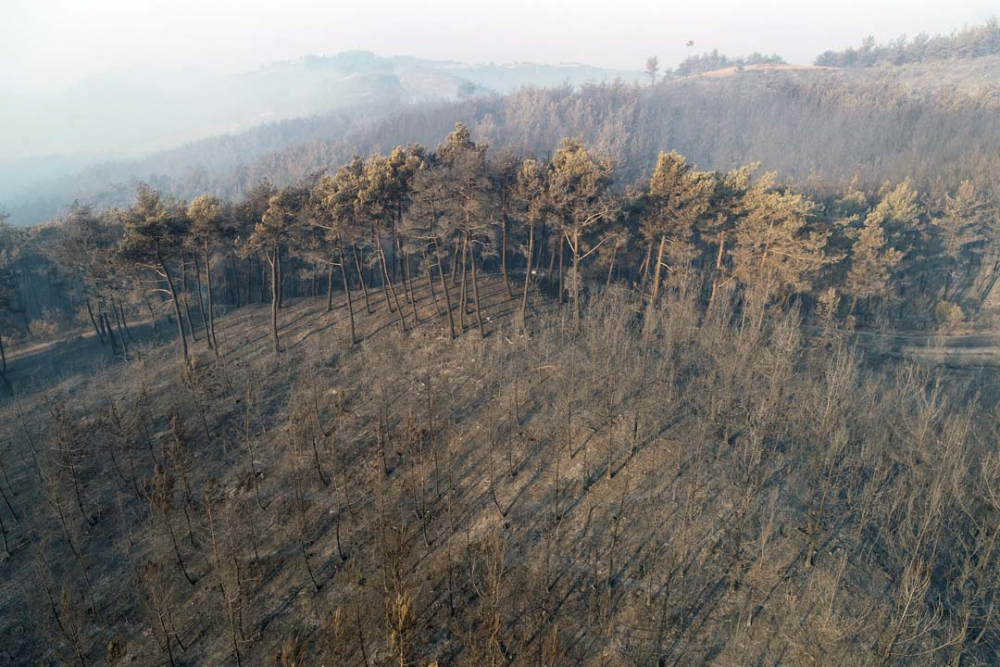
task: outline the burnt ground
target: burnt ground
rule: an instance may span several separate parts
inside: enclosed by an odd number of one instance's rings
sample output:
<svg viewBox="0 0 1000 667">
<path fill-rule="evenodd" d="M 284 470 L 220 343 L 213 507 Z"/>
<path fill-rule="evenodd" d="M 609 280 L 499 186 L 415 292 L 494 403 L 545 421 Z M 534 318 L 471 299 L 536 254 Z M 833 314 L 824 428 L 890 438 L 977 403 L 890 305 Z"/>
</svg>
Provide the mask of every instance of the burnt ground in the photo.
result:
<svg viewBox="0 0 1000 667">
<path fill-rule="evenodd" d="M 728 485 L 724 453 L 699 472 L 691 449 L 698 439 L 695 401 L 658 382 L 676 372 L 669 359 L 637 358 L 625 344 L 634 333 L 615 325 L 615 313 L 592 313 L 584 337 L 571 336 L 571 310 L 534 293 L 530 338 L 517 333 L 518 294 L 511 299 L 498 277 L 481 279 L 485 339 L 469 314 L 459 340 L 452 341 L 426 284 L 416 287 L 417 326 L 407 305 L 408 331 L 402 334 L 380 291 L 371 291 L 372 315 L 355 293 L 359 343 L 350 346 L 344 297 L 327 313 L 325 298 L 289 300 L 279 319 L 283 354 L 273 354 L 267 304 L 244 307 L 218 317 L 219 358 L 198 341 L 194 374 L 181 372 L 175 341 L 158 343 L 149 324 L 136 323 L 129 362 L 114 356 L 92 336 L 82 336 L 11 354 L 9 374 L 19 394 L 0 411 L 4 485 L 18 520 L 5 514 L 12 555 L 0 561 L 0 660 L 10 664 L 102 664 L 111 641 L 124 646 L 123 664 L 168 664 L 155 601 L 161 595 L 175 633 L 176 664 L 237 664 L 221 593 L 228 590 L 240 616 L 237 644 L 244 664 L 395 664 L 386 599 L 409 599 L 414 610 L 405 624 L 410 664 L 747 664 L 768 655 L 798 665 L 824 647 L 807 622 L 820 615 L 831 647 L 852 628 L 852 614 L 891 585 L 881 572 L 845 566 L 848 542 L 831 534 L 810 569 L 801 561 L 807 544 L 796 503 L 777 509 L 778 485 L 761 490 L 760 507 L 771 507 L 753 547 L 761 552 L 738 591 L 729 587 L 726 521 L 738 507 Z M 185 469 L 193 487 L 189 523 L 183 518 L 183 492 L 175 492 L 170 520 L 192 585 L 181 575 L 163 518 L 148 504 L 155 466 Z M 171 415 L 178 414 L 185 433 L 181 464 L 171 458 Z M 111 404 L 129 426 L 120 438 L 107 418 Z M 910 336 L 883 353 L 901 354 L 918 347 Z M 858 654 L 846 649 L 827 664 L 855 664 Z M 79 478 L 79 501 L 66 473 L 71 461 Z M 607 358 L 621 362 L 620 372 L 603 368 Z M 989 339 L 967 339 L 973 349 Z"/>
</svg>

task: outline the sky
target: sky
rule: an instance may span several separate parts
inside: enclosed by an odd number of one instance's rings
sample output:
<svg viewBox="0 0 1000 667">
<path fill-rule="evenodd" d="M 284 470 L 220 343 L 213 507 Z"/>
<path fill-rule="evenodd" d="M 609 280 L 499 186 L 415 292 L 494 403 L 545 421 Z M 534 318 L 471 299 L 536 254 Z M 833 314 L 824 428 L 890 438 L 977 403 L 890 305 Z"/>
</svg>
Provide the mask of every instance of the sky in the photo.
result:
<svg viewBox="0 0 1000 667">
<path fill-rule="evenodd" d="M 693 53 L 717 48 L 731 57 L 752 52 L 777 52 L 791 62 L 808 63 L 824 50 L 855 46 L 869 33 L 884 42 L 901 34 L 946 33 L 966 25 L 980 23 L 999 12 L 996 0 L 709 0 L 601 0 L 287 0 L 0 0 L 0 90 L 57 88 L 105 71 L 142 66 L 173 68 L 195 67 L 222 72 L 250 70 L 268 63 L 309 54 L 361 49 L 388 55 L 404 55 L 478 63 L 528 61 L 548 63 L 577 62 L 613 68 L 642 69 L 647 56 L 657 54 L 663 67 L 673 66 L 687 55 L 686 40 L 694 40 Z"/>
</svg>

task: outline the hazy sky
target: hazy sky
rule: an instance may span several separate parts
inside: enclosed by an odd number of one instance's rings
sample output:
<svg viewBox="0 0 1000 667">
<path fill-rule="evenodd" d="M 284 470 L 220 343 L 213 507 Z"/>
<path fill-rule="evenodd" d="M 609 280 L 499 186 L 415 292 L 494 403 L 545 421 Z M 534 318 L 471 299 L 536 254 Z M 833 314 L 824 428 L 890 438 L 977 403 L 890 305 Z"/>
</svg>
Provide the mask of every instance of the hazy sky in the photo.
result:
<svg viewBox="0 0 1000 667">
<path fill-rule="evenodd" d="M 474 62 L 531 60 L 550 63 L 573 61 L 611 67 L 641 69 L 647 55 L 658 54 L 663 65 L 673 66 L 686 55 L 685 40 L 695 40 L 694 52 L 716 48 L 732 56 L 756 51 L 776 51 L 792 62 L 809 62 L 823 50 L 857 44 L 867 33 L 885 41 L 902 33 L 945 32 L 987 19 L 999 11 L 996 0 L 689 0 L 351 0 L 0 0 L 0 86 L 10 88 L 57 86 L 105 70 L 136 65 L 194 66 L 223 71 L 250 69 L 274 60 L 289 59 L 308 53 L 332 53 L 352 49 Z"/>
</svg>

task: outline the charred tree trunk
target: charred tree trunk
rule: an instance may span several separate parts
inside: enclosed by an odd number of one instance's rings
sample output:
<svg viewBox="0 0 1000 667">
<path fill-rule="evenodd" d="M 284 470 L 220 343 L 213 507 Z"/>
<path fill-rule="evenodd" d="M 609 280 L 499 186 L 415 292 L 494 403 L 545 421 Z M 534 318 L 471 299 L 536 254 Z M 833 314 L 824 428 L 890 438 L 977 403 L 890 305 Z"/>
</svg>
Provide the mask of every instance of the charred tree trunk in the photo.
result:
<svg viewBox="0 0 1000 667">
<path fill-rule="evenodd" d="M 395 311 L 397 315 L 401 333 L 406 332 L 406 325 L 403 311 L 399 303 L 397 294 L 389 276 L 387 264 L 383 246 L 380 235 L 376 234 L 377 249 L 382 270 L 382 277 L 384 281 L 384 288 L 387 301 L 391 298 L 395 305 Z M 390 313 L 393 309 L 393 304 L 389 303 Z"/>
<path fill-rule="evenodd" d="M 266 300 L 266 286 L 267 282 L 265 276 L 265 270 L 263 264 L 258 259 L 259 294 L 259 301 L 262 305 Z"/>
<path fill-rule="evenodd" d="M 452 286 L 458 286 L 458 279 L 457 275 L 458 265 L 458 260 L 461 249 L 464 254 L 464 249 L 461 245 L 461 239 L 457 238 L 455 240 L 455 247 L 453 255 L 452 271 L 451 278 Z"/>
<path fill-rule="evenodd" d="M 333 309 L 333 294 L 334 272 L 334 265 L 332 262 L 328 265 L 327 280 L 327 312 L 331 312 Z"/>
<path fill-rule="evenodd" d="M 422 261 L 426 268 L 428 286 L 432 296 L 433 302 L 435 307 L 436 315 L 440 316 L 441 312 L 433 279 L 433 265 L 427 260 L 426 251 L 422 248 L 421 255 Z"/>
<path fill-rule="evenodd" d="M 181 270 L 180 283 L 181 281 L 181 292 L 185 314 L 187 318 L 188 330 L 193 342 L 198 341 L 193 324 L 193 319 L 191 315 L 187 293 L 188 294 L 186 265 L 187 263 L 186 258 L 182 255 L 180 260 Z"/>
<path fill-rule="evenodd" d="M 147 295 L 144 295 L 144 300 L 148 310 L 154 330 L 154 334 L 157 342 L 159 344 L 161 336 L 156 315 L 152 305 Z"/>
<path fill-rule="evenodd" d="M 189 366 L 189 355 L 187 337 L 185 332 L 179 303 L 175 286 L 167 264 L 164 259 L 158 245 L 156 248 L 157 258 L 159 262 L 172 297 L 172 301 L 174 308 L 175 316 L 177 320 L 179 334 L 181 342 L 181 349 L 182 359 L 185 366 Z"/>
<path fill-rule="evenodd" d="M 523 333 L 526 332 L 526 313 L 528 302 L 528 296 L 530 288 L 534 242 L 534 225 L 529 223 L 529 240 L 528 249 L 526 255 L 526 270 L 523 288 L 520 316 L 520 325 Z"/>
<path fill-rule="evenodd" d="M 275 257 L 276 271 L 272 276 L 276 283 L 276 288 L 277 308 L 281 310 L 284 306 L 283 300 L 284 292 L 284 275 L 281 248 L 279 243 L 275 249 Z"/>
<path fill-rule="evenodd" d="M 402 242 L 397 238 L 397 246 L 402 254 L 401 268 L 403 273 L 404 287 L 407 292 L 415 324 L 419 324 L 419 317 L 416 305 L 416 296 L 414 291 L 410 268 L 409 255 L 402 250 Z"/>
<path fill-rule="evenodd" d="M 279 262 L 280 244 L 276 241 L 272 250 L 273 256 L 267 257 L 271 267 L 271 284 L 272 288 L 271 311 L 271 327 L 275 353 L 278 354 L 281 352 L 278 330 L 278 310 L 280 306 L 280 280 L 279 276 L 280 268 Z"/>
<path fill-rule="evenodd" d="M 656 262 L 653 273 L 653 281 L 652 290 L 647 309 L 647 320 L 649 312 L 651 313 L 657 302 L 659 289 L 661 280 L 661 276 L 662 260 L 664 252 L 666 239 L 665 235 L 661 235 L 658 252 L 657 251 Z"/>
<path fill-rule="evenodd" d="M 720 235 L 718 252 L 717 254 L 710 295 L 707 308 L 707 311 L 711 311 L 717 293 L 724 256 L 725 242 L 725 230 Z"/>
<path fill-rule="evenodd" d="M 467 248 L 468 242 L 466 237 L 462 246 L 461 261 L 461 270 L 462 274 L 461 279 L 459 316 L 460 326 L 460 330 L 464 333 L 466 325 L 465 320 L 467 312 Z"/>
<path fill-rule="evenodd" d="M 440 282 L 445 296 L 447 316 L 448 317 L 450 334 L 452 339 L 456 338 L 455 326 L 452 306 L 447 281 L 445 277 L 443 267 L 441 263 L 441 255 L 436 237 L 434 240 L 434 250 L 437 261 Z"/>
<path fill-rule="evenodd" d="M 571 249 L 573 256 L 573 306 L 574 324 L 578 329 L 581 317 L 580 294 L 580 288 L 581 278 L 579 232 L 574 230 L 573 237 L 573 242 Z"/>
<path fill-rule="evenodd" d="M 202 322 L 203 328 L 209 349 L 214 349 L 214 346 L 207 316 L 204 299 L 202 291 L 201 272 L 200 262 L 197 253 L 193 252 L 194 261 L 196 273 L 196 283 L 198 295 L 198 301 Z"/>
<path fill-rule="evenodd" d="M 367 313 L 372 315 L 373 311 L 370 302 L 368 287 L 365 281 L 361 262 L 358 255 L 357 245 L 352 244 L 352 251 L 354 262 L 357 272 L 358 277 L 363 293 Z"/>
<path fill-rule="evenodd" d="M 481 336 L 485 336 L 481 310 L 481 305 L 478 287 L 476 262 L 474 247 L 467 239 L 467 243 L 470 243 L 470 256 L 473 290 L 477 321 L 477 325 Z"/>
<path fill-rule="evenodd" d="M 564 302 L 564 254 L 565 238 L 561 233 L 559 236 L 558 263 L 558 296 L 560 303 Z"/>
<path fill-rule="evenodd" d="M 103 334 L 100 328 L 99 328 L 93 312 L 89 299 L 88 297 L 85 301 L 88 314 L 95 331 L 97 334 L 102 345 L 105 342 Z"/>
<path fill-rule="evenodd" d="M 396 312 L 392 300 L 389 291 L 389 286 L 391 282 L 386 258 L 383 249 L 380 235 L 377 232 L 373 234 L 375 241 L 375 251 L 377 256 L 379 267 L 379 274 L 385 299 L 390 313 Z"/>
<path fill-rule="evenodd" d="M 508 275 L 507 264 L 507 235 L 508 223 L 506 205 L 505 201 L 501 216 L 501 271 L 505 287 L 509 298 L 513 298 L 513 294 Z"/>
<path fill-rule="evenodd" d="M 134 341 L 135 340 L 131 332 L 127 323 L 126 315 L 123 302 L 119 298 L 118 305 L 118 309 L 120 316 L 121 324 L 122 328 L 130 341 Z"/>
<path fill-rule="evenodd" d="M 606 288 L 609 288 L 612 282 L 614 274 L 615 264 L 616 259 L 618 250 L 620 246 L 620 239 L 616 239 L 616 241 L 609 264 L 609 269 L 606 284 Z"/>
<path fill-rule="evenodd" d="M 350 284 L 348 279 L 348 275 L 346 269 L 346 257 L 341 247 L 340 258 L 340 262 L 341 274 L 344 285 L 345 292 L 350 324 L 350 340 L 352 345 L 357 342 L 355 327 L 355 321 Z"/>
<path fill-rule="evenodd" d="M 114 315 L 115 323 L 117 326 L 117 335 L 120 343 L 123 356 L 126 361 L 128 361 L 128 349 L 122 324 L 119 317 L 119 312 L 114 299 L 112 295 L 110 300 L 111 304 L 111 309 Z M 112 335 L 115 335 L 114 329 L 112 329 Z"/>
<path fill-rule="evenodd" d="M 239 277 L 239 272 L 237 260 L 235 253 L 230 253 L 234 282 L 235 305 L 236 309 L 241 307 L 241 296 L 240 291 L 241 289 Z M 206 255 L 205 259 L 207 280 L 210 286 L 211 279 L 210 274 L 210 258 L 206 250 Z M 210 296 L 209 300 L 211 303 L 211 288 L 209 287 Z M 211 305 L 210 312 L 211 314 Z"/>
<path fill-rule="evenodd" d="M 116 336 L 111 328 L 107 313 L 102 310 L 99 315 L 100 322 L 111 345 L 111 350 L 113 355 L 117 355 L 119 350 Z"/>
<path fill-rule="evenodd" d="M 209 335 L 214 348 L 218 354 L 218 344 L 216 336 L 214 318 L 214 300 L 211 273 L 211 255 L 207 242 L 204 248 L 205 267 L 208 307 Z M 239 306 L 238 297 L 239 293 L 238 274 L 237 276 L 235 261 L 234 262 L 234 275 L 236 278 L 237 309 Z"/>
<path fill-rule="evenodd" d="M 13 388 L 7 376 L 7 367 L 6 358 L 2 335 L 0 335 L 0 366 L 2 366 L 2 371 L 0 371 L 0 379 L 2 379 L 4 385 L 12 397 L 14 394 Z"/>
<path fill-rule="evenodd" d="M 394 233 L 393 242 L 393 246 L 394 258 L 398 258 L 398 262 L 394 260 L 394 269 L 393 273 L 394 281 L 396 276 L 395 267 L 398 264 L 404 288 L 404 300 L 409 303 L 412 297 L 408 278 L 407 259 L 402 250 L 402 244 L 400 236 Z"/>
<path fill-rule="evenodd" d="M 104 310 L 103 302 L 98 303 L 98 322 L 99 330 L 104 338 L 110 339 L 110 335 L 107 327 L 107 323 Z M 114 341 L 111 339 L 112 347 L 114 347 Z"/>
</svg>

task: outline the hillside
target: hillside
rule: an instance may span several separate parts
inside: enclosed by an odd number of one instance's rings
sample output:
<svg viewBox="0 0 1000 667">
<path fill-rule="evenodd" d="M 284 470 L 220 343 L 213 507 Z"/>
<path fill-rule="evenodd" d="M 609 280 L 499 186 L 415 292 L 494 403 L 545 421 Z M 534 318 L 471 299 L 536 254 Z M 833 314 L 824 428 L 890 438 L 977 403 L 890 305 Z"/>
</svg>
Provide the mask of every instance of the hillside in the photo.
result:
<svg viewBox="0 0 1000 667">
<path fill-rule="evenodd" d="M 20 398 L 3 406 L 5 522 L 0 651 L 10 661 L 120 664 L 450 664 L 741 664 L 747 661 L 860 665 L 894 654 L 893 664 L 942 664 L 961 653 L 989 662 L 999 629 L 986 612 L 982 554 L 996 525 L 973 531 L 963 511 L 989 500 L 989 471 L 975 467 L 978 426 L 940 410 L 963 397 L 961 383 L 910 368 L 874 372 L 836 338 L 802 339 L 794 319 L 745 306 L 741 317 L 729 323 L 724 306 L 702 321 L 683 297 L 670 297 L 654 319 L 637 320 L 635 300 L 618 289 L 595 297 L 576 331 L 566 310 L 534 293 L 529 337 L 517 336 L 502 281 L 489 277 L 481 283 L 486 337 L 470 328 L 454 342 L 426 284 L 414 289 L 421 324 L 400 336 L 381 296 L 372 294 L 373 315 L 358 313 L 360 344 L 350 346 L 343 298 L 290 300 L 279 318 L 286 351 L 276 357 L 267 340 L 265 307 L 243 307 L 218 318 L 219 358 L 197 343 L 198 366 L 190 378 L 179 372 L 174 351 L 137 327 L 128 362 L 113 358 L 92 338 L 15 357 L 9 371 Z M 981 640 L 959 633 L 965 609 Z M 923 490 L 942 477 L 956 480 L 929 498 Z M 975 399 L 979 410 L 993 413 L 993 390 Z M 913 598 L 907 583 L 915 576 L 928 595 Z"/>
<path fill-rule="evenodd" d="M 0 106 L 0 502 L 0 666 L 181 667 L 977 667 L 1000 663 L 1000 21 L 961 27 L 961 8 L 908 7 L 906 17 L 872 7 L 772 8 L 624 4 L 610 8 L 508 3 L 341 6 L 313 1 L 232 5 L 184 2 L 4 7 L 11 63 L 0 57 L 0 79 L 10 94 Z M 108 72 L 106 63 L 249 63 L 333 42 L 437 53 L 643 63 L 645 72 L 526 62 L 475 64 L 355 51 L 312 55 L 235 73 L 141 65 Z M 837 35 L 884 34 L 884 22 L 953 30 L 823 53 L 810 66 L 785 61 Z M 106 72 L 50 93 L 22 93 L 96 70 Z M 662 69 L 657 52 L 686 60 Z"/>
<path fill-rule="evenodd" d="M 997 435 L 1000 396 L 989 338 L 991 292 L 1000 279 L 1000 236 L 993 234 L 996 205 L 967 181 L 947 188 L 942 205 L 907 181 L 866 194 L 853 185 L 823 198 L 748 165 L 724 174 L 699 170 L 676 152 L 660 151 L 647 183 L 621 188 L 615 163 L 573 137 L 540 160 L 490 151 L 460 124 L 433 150 L 402 146 L 281 187 L 258 183 L 232 203 L 205 194 L 184 202 L 141 184 L 127 208 L 101 213 L 77 204 L 64 221 L 27 230 L 0 225 L 8 334 L 0 338 L 0 453 L 0 656 L 21 663 L 413 666 L 791 664 L 897 667 L 994 663 L 1000 652 L 1000 617 L 993 612 L 1000 570 Z M 591 100 L 657 94 L 657 89 L 585 87 Z M 520 93 L 549 101 L 558 90 Z"/>
</svg>

